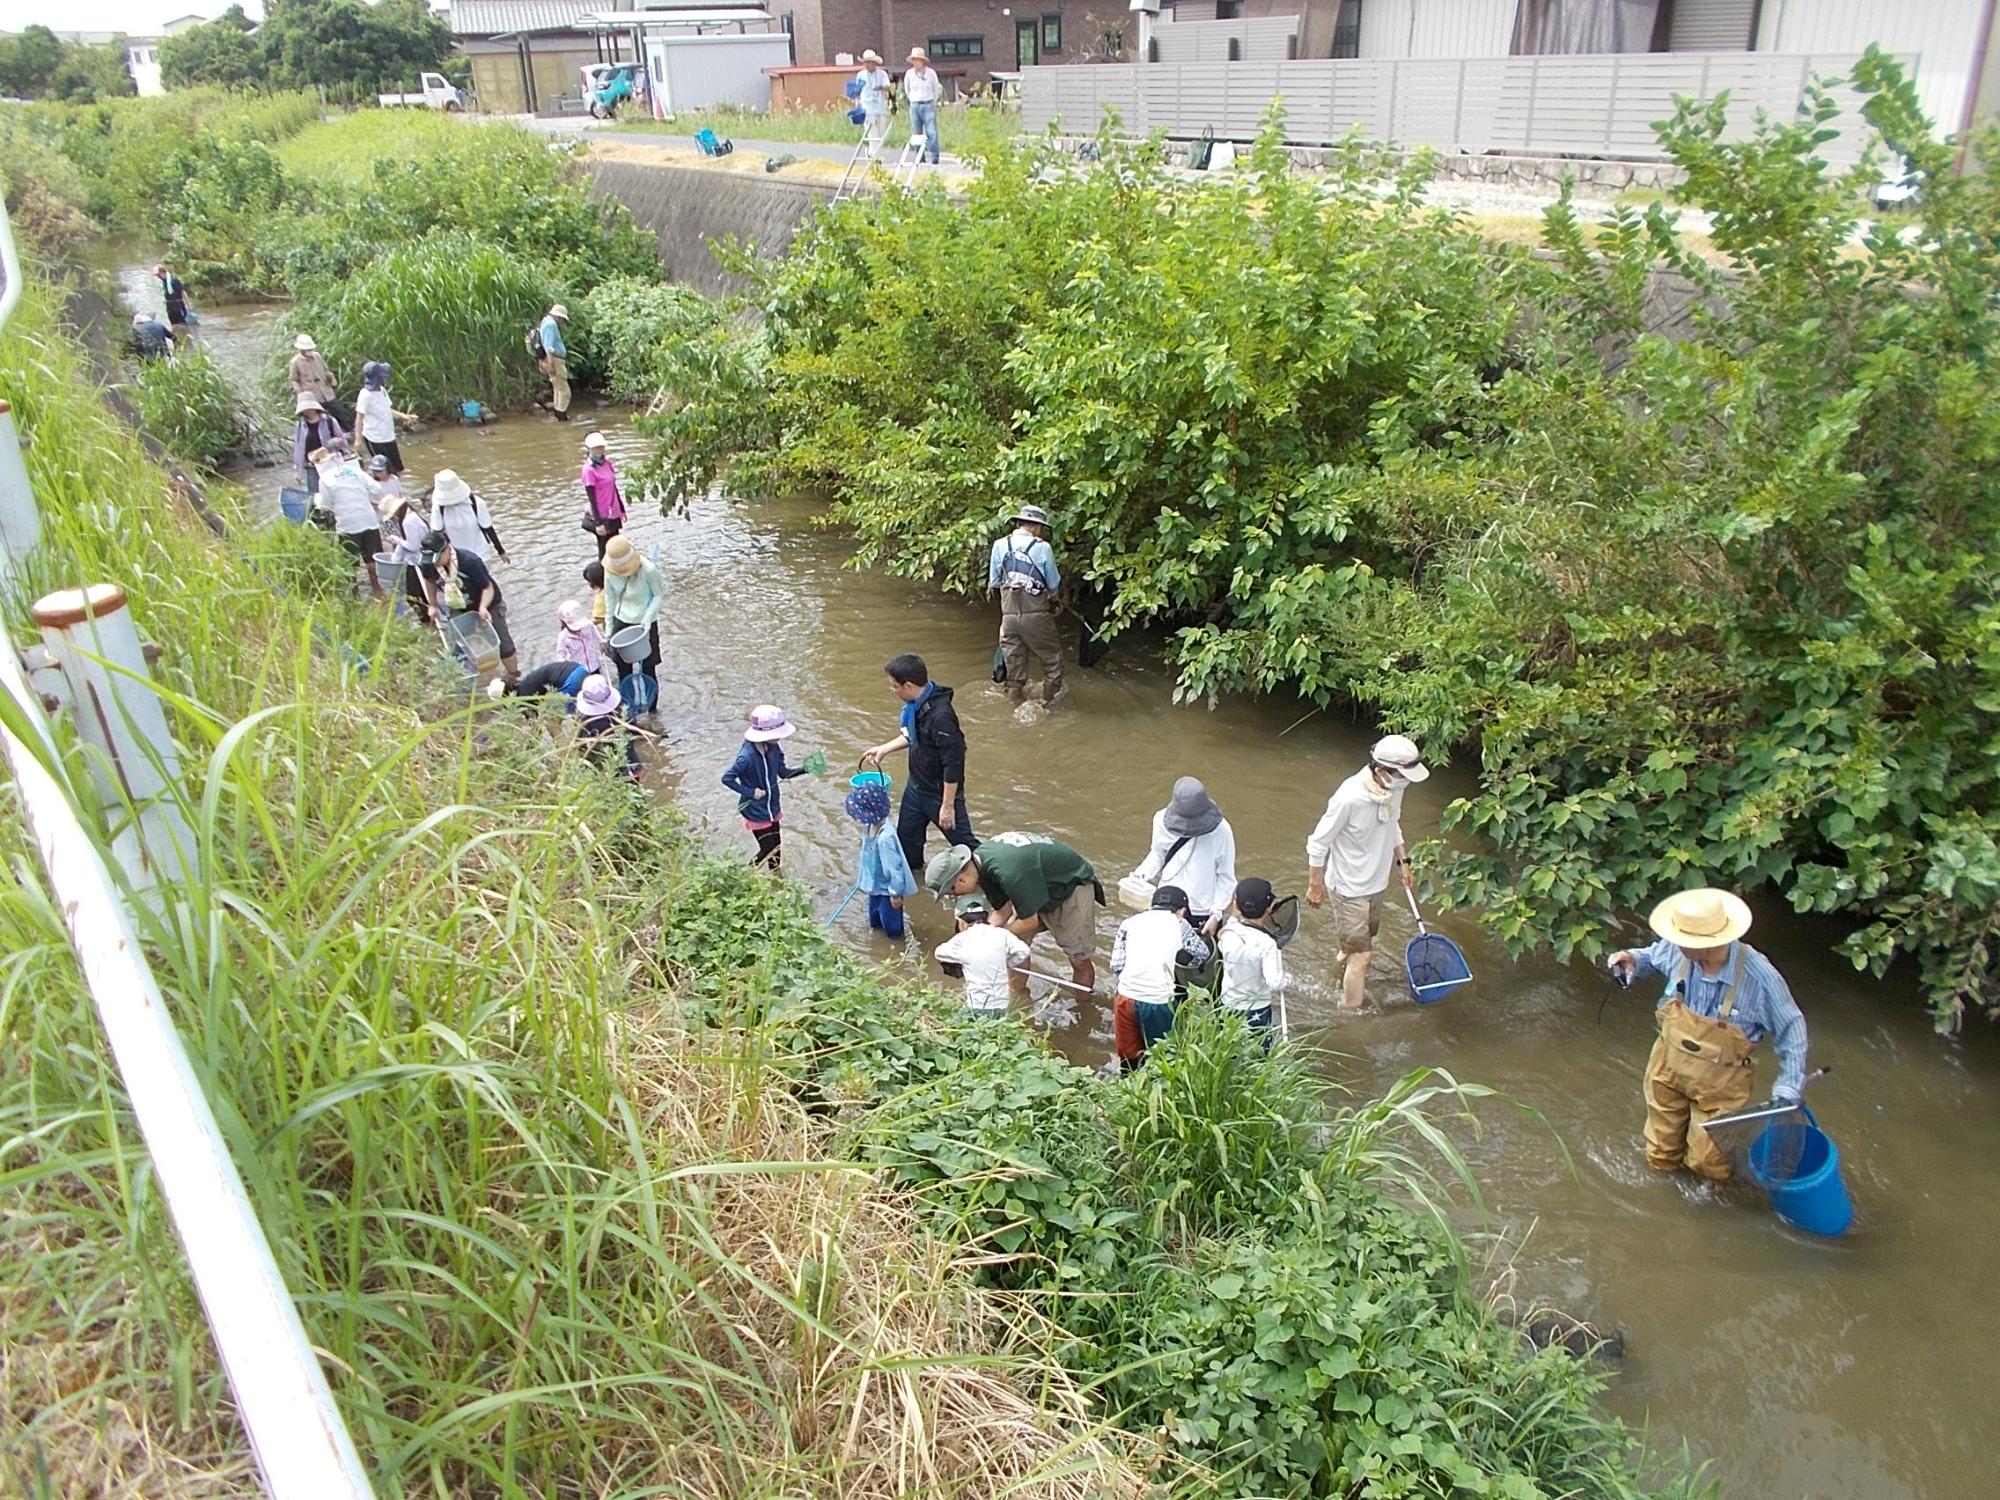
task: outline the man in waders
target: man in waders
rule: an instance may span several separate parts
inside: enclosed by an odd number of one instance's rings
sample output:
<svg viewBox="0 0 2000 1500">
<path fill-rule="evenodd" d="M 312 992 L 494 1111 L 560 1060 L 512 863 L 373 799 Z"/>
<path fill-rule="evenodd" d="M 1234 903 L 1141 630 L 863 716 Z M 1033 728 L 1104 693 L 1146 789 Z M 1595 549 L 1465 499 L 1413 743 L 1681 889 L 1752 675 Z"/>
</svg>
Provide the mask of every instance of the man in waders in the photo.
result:
<svg viewBox="0 0 2000 1500">
<path fill-rule="evenodd" d="M 1062 650 L 1055 614 L 1055 595 L 1062 581 L 1047 537 L 1051 528 L 1046 510 L 1027 504 L 1013 516 L 1014 530 L 993 543 L 989 563 L 989 588 L 999 593 L 1002 614 L 999 637 L 1009 699 L 1017 706 L 1025 701 L 1030 653 L 1042 663 L 1044 705 L 1053 706 L 1064 694 Z"/>
<path fill-rule="evenodd" d="M 1659 1031 L 1644 1074 L 1646 1158 L 1653 1170 L 1670 1173 L 1685 1165 L 1702 1178 L 1722 1182 L 1732 1175 L 1731 1163 L 1701 1128 L 1705 1121 L 1749 1106 L 1753 1081 L 1752 1054 L 1760 1040 L 1770 1036 L 1780 1063 L 1773 1100 L 1797 1103 L 1806 1070 L 1807 1025 L 1783 978 L 1760 952 L 1740 941 L 1753 922 L 1748 906 L 1734 894 L 1704 887 L 1675 895 L 1657 905 L 1648 923 L 1661 939 L 1646 949 L 1613 953 L 1609 967 L 1625 982 L 1638 975 L 1662 975 L 1668 981 L 1656 1008 Z"/>
</svg>

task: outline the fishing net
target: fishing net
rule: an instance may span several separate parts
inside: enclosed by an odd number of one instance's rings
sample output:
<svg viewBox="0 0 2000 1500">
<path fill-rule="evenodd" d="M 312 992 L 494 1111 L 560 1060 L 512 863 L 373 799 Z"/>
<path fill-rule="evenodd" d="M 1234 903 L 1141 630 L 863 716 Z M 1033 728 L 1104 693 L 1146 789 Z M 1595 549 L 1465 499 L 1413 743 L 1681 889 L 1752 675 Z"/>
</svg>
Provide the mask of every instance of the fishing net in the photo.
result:
<svg viewBox="0 0 2000 1500">
<path fill-rule="evenodd" d="M 1714 1145 L 1727 1157 L 1736 1173 L 1768 1189 L 1787 1185 L 1799 1175 L 1809 1142 L 1818 1132 L 1811 1113 L 1803 1104 L 1775 1101 L 1708 1121 L 1703 1127 Z"/>
<path fill-rule="evenodd" d="M 1409 984 L 1415 1000 L 1427 1004 L 1440 999 L 1468 982 L 1471 977 L 1468 963 L 1456 945 L 1442 935 L 1423 933 L 1410 941 L 1405 950 Z"/>
<path fill-rule="evenodd" d="M 1258 923 L 1271 933 L 1282 951 L 1297 935 L 1300 925 L 1300 911 L 1299 898 L 1295 895 L 1278 898 Z"/>
</svg>

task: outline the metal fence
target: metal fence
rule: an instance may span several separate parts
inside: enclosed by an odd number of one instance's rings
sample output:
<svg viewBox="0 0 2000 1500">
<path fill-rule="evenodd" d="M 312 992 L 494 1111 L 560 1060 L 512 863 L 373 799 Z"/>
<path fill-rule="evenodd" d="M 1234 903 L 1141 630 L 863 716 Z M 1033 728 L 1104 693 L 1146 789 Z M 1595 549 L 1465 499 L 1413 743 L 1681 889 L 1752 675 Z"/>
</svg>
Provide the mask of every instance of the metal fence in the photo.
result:
<svg viewBox="0 0 2000 1500">
<path fill-rule="evenodd" d="M 1662 157 L 1652 125 L 1672 115 L 1677 95 L 1707 100 L 1727 91 L 1728 135 L 1747 138 L 1759 112 L 1789 118 L 1812 78 L 1844 78 L 1860 54 L 1672 53 L 1531 57 L 1057 66 L 1023 69 L 1023 128 L 1038 133 L 1053 124 L 1077 134 L 1093 133 L 1107 110 L 1117 113 L 1123 132 L 1141 136 L 1163 128 L 1173 138 L 1194 138 L 1211 128 L 1218 138 L 1250 140 L 1274 97 L 1284 101 L 1286 139 L 1298 145 L 1331 145 L 1355 130 L 1368 139 L 1453 153 L 1599 156 L 1653 161 Z M 1827 159 L 1841 165 L 1857 161 L 1869 134 L 1851 111 L 1841 135 L 1826 147 Z"/>
</svg>

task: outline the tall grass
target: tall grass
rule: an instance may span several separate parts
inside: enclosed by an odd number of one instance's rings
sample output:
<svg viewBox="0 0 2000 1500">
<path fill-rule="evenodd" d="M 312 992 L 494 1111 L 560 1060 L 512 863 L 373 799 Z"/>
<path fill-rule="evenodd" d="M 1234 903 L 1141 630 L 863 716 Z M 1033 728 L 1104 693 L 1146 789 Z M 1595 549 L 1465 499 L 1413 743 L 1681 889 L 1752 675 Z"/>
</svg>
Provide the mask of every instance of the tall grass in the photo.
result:
<svg viewBox="0 0 2000 1500">
<path fill-rule="evenodd" d="M 287 173 L 304 182 L 364 189 L 373 184 L 377 161 L 388 157 L 431 149 L 454 138 L 467 127 L 441 113 L 425 110 L 365 108 L 314 122 L 284 141 L 276 151 Z"/>
<path fill-rule="evenodd" d="M 331 368 L 357 372 L 367 360 L 387 360 L 394 368 L 392 387 L 399 401 L 423 413 L 440 415 L 469 397 L 496 407 L 524 406 L 545 382 L 523 346 L 525 331 L 540 319 L 560 288 L 543 266 L 463 233 L 446 232 L 388 249 L 343 281 L 318 283 L 307 290 L 288 320 L 292 327 L 311 331 Z"/>
<path fill-rule="evenodd" d="M 126 584 L 143 633 L 169 647 L 158 669 L 185 755 L 198 868 L 141 936 L 381 1494 L 769 1494 L 1120 1495 L 1138 1488 L 1069 1385 L 917 1229 L 909 1206 L 827 1152 L 826 1127 L 760 1078 L 769 1065 L 729 1037 L 689 1036 L 655 935 L 669 922 L 702 921 L 708 868 L 629 784 L 596 773 L 535 721 L 461 705 L 398 626 L 347 598 L 280 594 L 201 531 L 102 408 L 39 289 L 0 345 L 0 386 L 15 406 L 48 532 L 30 586 L 108 577 Z M 240 1494 L 252 1486 L 228 1402 L 123 1099 L 21 827 L 0 818 L 0 1259 L 17 1271 L 0 1282 L 0 1467 L 47 1493 Z"/>
</svg>

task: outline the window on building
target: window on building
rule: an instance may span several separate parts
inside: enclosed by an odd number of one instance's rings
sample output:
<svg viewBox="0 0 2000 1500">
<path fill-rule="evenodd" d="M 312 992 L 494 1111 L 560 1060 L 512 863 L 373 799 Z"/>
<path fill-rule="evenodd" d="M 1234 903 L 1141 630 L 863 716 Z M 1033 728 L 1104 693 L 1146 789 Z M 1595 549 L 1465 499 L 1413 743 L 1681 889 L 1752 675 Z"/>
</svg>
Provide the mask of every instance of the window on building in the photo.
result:
<svg viewBox="0 0 2000 1500">
<path fill-rule="evenodd" d="M 927 53 L 932 59 L 951 58 L 983 58 L 984 36 L 932 36 L 927 41 Z"/>
<path fill-rule="evenodd" d="M 1345 58 L 1351 59 L 1359 57 L 1362 0 L 1342 0 L 1336 19 L 1331 56 L 1336 59 Z"/>
<path fill-rule="evenodd" d="M 1057 13 L 1045 13 L 1042 17 L 1041 48 L 1043 52 L 1060 52 L 1062 48 L 1062 16 Z"/>
<path fill-rule="evenodd" d="M 1217 0 L 1215 7 L 1215 19 L 1220 20 L 1235 20 L 1243 18 L 1243 0 Z"/>
</svg>

